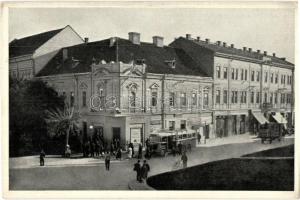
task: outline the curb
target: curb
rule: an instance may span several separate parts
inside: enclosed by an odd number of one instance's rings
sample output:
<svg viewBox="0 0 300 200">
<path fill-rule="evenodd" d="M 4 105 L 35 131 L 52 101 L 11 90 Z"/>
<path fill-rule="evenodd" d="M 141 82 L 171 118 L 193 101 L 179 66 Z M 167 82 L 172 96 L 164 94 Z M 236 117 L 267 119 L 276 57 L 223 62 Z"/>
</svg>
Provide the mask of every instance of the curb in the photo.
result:
<svg viewBox="0 0 300 200">
<path fill-rule="evenodd" d="M 146 182 L 147 181 L 145 181 L 141 183 L 135 180 L 133 180 L 128 183 L 128 188 L 131 190 L 155 190 L 155 189 L 149 186 Z"/>
</svg>

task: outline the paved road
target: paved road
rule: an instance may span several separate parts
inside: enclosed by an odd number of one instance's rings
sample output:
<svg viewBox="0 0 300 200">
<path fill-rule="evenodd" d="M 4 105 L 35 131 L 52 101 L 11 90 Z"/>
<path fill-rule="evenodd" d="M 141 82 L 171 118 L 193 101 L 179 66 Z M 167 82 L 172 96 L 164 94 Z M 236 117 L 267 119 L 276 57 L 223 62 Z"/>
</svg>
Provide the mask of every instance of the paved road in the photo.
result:
<svg viewBox="0 0 300 200">
<path fill-rule="evenodd" d="M 96 163 L 85 166 L 80 165 L 59 167 L 43 167 L 11 169 L 9 171 L 10 185 L 9 183 L 10 190 L 40 190 L 44 189 L 51 190 L 79 190 L 128 190 L 128 182 L 135 178 L 135 174 L 133 170 L 133 165 L 136 160 L 125 161 L 112 163 L 110 171 L 105 171 L 104 163 Z M 275 141 L 271 144 L 261 144 L 259 140 L 251 143 L 228 144 L 219 146 L 207 147 L 197 147 L 192 153 L 188 154 L 188 166 L 191 166 L 222 159 L 232 158 L 259 151 L 288 145 L 294 143 L 294 139 L 290 138 L 280 142 Z M 151 167 L 150 176 L 156 174 L 172 170 L 174 163 L 179 157 L 168 156 L 166 157 L 157 157 L 150 160 L 149 163 Z"/>
</svg>

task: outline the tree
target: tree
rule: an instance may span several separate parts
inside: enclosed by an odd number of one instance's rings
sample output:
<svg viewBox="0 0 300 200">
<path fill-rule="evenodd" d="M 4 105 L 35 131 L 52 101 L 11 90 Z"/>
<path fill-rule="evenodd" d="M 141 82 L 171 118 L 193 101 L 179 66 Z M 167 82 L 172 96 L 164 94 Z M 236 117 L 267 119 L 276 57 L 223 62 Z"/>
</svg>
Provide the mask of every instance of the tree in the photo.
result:
<svg viewBox="0 0 300 200">
<path fill-rule="evenodd" d="M 66 143 L 66 147 L 70 146 L 69 145 L 69 141 L 70 133 L 73 133 L 77 131 L 78 127 L 78 121 L 80 117 L 80 113 L 74 111 L 74 107 L 69 107 L 67 103 L 64 108 L 65 109 L 61 109 L 49 110 L 48 109 L 46 118 L 45 118 L 49 128 L 49 134 L 52 136 L 58 136 L 65 135 Z"/>
<path fill-rule="evenodd" d="M 47 134 L 47 125 L 44 119 L 46 114 L 45 111 L 48 109 L 54 109 L 63 107 L 64 103 L 64 98 L 58 95 L 54 89 L 41 80 L 27 80 L 17 79 L 10 77 L 9 82 L 9 150 L 10 156 L 14 156 L 31 155 L 39 152 L 42 147 L 44 146 L 48 139 Z"/>
</svg>

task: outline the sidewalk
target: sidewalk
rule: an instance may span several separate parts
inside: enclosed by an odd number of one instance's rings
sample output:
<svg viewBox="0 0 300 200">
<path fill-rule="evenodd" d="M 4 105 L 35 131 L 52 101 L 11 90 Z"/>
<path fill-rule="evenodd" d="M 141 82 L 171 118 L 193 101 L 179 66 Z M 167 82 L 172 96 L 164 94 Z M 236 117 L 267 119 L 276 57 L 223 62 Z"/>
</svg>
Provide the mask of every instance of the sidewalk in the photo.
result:
<svg viewBox="0 0 300 200">
<path fill-rule="evenodd" d="M 210 147 L 222 145 L 229 144 L 246 143 L 252 143 L 258 140 L 261 140 L 254 135 L 250 135 L 249 133 L 245 133 L 245 134 L 234 135 L 232 136 L 219 138 L 206 139 L 206 141 L 203 139 L 201 139 L 201 143 L 196 145 L 198 147 Z"/>
<path fill-rule="evenodd" d="M 105 163 L 104 158 L 91 157 L 85 158 L 81 157 L 71 158 L 64 158 L 58 155 L 46 155 L 45 162 L 45 166 L 43 167 L 55 167 L 76 166 L 84 166 L 88 165 L 89 166 L 93 166 Z M 10 158 L 9 161 L 9 168 L 11 169 L 30 168 L 34 168 L 38 167 L 40 168 L 39 158 L 38 154 L 37 156 L 30 156 L 22 157 Z M 111 163 L 117 163 L 129 161 L 127 159 L 117 160 L 111 158 Z"/>
</svg>

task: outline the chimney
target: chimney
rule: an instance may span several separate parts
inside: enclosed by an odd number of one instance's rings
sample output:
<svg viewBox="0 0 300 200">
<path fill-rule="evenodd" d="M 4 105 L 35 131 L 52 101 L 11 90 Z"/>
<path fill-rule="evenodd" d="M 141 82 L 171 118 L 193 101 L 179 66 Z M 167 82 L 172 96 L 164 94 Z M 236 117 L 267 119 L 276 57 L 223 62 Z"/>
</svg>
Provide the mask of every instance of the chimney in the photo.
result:
<svg viewBox="0 0 300 200">
<path fill-rule="evenodd" d="M 163 47 L 164 46 L 163 41 L 163 37 L 157 36 L 153 36 L 153 44 L 158 47 Z"/>
<path fill-rule="evenodd" d="M 273 53 L 273 57 L 276 57 L 276 53 Z"/>
<path fill-rule="evenodd" d="M 243 47 L 243 51 L 246 51 L 247 49 L 247 47 Z"/>
<path fill-rule="evenodd" d="M 200 37 L 198 35 L 197 39 L 198 43 L 200 41 Z"/>
<path fill-rule="evenodd" d="M 264 51 L 264 56 L 267 56 L 267 51 Z"/>
<path fill-rule="evenodd" d="M 234 44 L 231 44 L 231 48 L 234 48 Z"/>
<path fill-rule="evenodd" d="M 140 42 L 140 33 L 134 32 L 130 32 L 128 33 L 129 37 L 129 40 L 134 44 L 138 44 L 139 46 Z"/>
<path fill-rule="evenodd" d="M 221 45 L 221 41 L 217 41 L 217 45 L 220 46 Z"/>
<path fill-rule="evenodd" d="M 89 38 L 87 37 L 84 38 L 84 43 L 88 43 L 89 42 Z"/>
<path fill-rule="evenodd" d="M 186 39 L 191 40 L 191 34 L 186 34 Z"/>
<path fill-rule="evenodd" d="M 252 48 L 250 48 L 247 50 L 251 53 L 252 52 Z"/>
<path fill-rule="evenodd" d="M 287 59 L 284 57 L 282 57 L 281 60 L 285 61 Z"/>
<path fill-rule="evenodd" d="M 223 46 L 226 47 L 227 47 L 227 46 L 226 42 L 223 42 Z"/>
<path fill-rule="evenodd" d="M 257 50 L 257 53 L 260 54 L 260 50 Z"/>
<path fill-rule="evenodd" d="M 208 45 L 210 43 L 210 39 L 206 38 L 205 40 Z"/>
<path fill-rule="evenodd" d="M 62 51 L 63 57 L 63 61 L 67 60 L 68 58 L 68 49 L 64 48 Z"/>
</svg>

